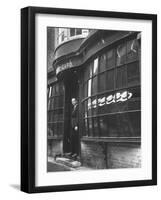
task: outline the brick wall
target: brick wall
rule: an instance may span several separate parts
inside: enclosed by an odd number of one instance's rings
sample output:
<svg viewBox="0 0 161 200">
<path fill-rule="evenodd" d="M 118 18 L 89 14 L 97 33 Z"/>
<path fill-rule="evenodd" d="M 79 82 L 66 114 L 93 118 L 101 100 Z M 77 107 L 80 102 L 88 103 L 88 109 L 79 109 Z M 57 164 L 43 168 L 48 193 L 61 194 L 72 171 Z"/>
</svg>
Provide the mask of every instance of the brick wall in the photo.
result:
<svg viewBox="0 0 161 200">
<path fill-rule="evenodd" d="M 89 142 L 81 142 L 81 159 L 84 166 L 92 167 L 93 168 L 98 169 L 102 169 L 106 168 L 105 156 L 104 147 L 102 143 L 87 141 Z"/>
<path fill-rule="evenodd" d="M 141 167 L 141 149 L 139 144 L 130 144 L 124 143 L 122 144 L 116 143 L 112 144 L 108 144 L 107 149 L 107 164 L 108 168 L 136 168 Z"/>
<path fill-rule="evenodd" d="M 53 157 L 57 154 L 62 154 L 63 152 L 63 141 L 61 140 L 52 140 L 48 141 L 48 156 L 52 156 Z"/>
<path fill-rule="evenodd" d="M 110 168 L 108 169 L 117 168 L 136 168 L 141 167 L 141 151 L 140 146 L 139 144 L 135 144 L 129 143 L 131 144 L 125 143 L 108 143 L 88 141 L 82 141 L 81 144 L 81 157 L 83 165 L 86 166 L 91 167 L 95 169 L 101 169 Z"/>
</svg>

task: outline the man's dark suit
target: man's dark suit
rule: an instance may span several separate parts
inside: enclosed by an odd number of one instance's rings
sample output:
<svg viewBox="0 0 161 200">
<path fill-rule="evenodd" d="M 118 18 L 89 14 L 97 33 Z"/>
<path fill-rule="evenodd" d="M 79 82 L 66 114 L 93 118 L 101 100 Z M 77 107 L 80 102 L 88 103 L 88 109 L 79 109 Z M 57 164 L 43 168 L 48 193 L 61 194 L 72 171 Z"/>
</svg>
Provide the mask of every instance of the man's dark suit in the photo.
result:
<svg viewBox="0 0 161 200">
<path fill-rule="evenodd" d="M 71 126 L 72 130 L 71 137 L 72 153 L 73 154 L 77 154 L 78 156 L 79 150 L 79 136 L 78 127 L 79 129 L 78 124 L 79 120 L 78 115 L 78 105 L 74 105 L 76 106 L 73 106 L 72 110 L 71 119 Z"/>
</svg>

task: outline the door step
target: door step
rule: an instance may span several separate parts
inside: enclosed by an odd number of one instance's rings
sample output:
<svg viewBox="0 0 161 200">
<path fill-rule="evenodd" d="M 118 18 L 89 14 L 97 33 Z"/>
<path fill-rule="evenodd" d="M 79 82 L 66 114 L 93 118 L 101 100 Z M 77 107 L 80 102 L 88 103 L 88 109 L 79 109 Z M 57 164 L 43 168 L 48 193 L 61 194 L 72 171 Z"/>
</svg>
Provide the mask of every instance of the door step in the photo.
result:
<svg viewBox="0 0 161 200">
<path fill-rule="evenodd" d="M 58 163 L 65 165 L 72 168 L 79 168 L 81 166 L 81 162 L 80 162 L 76 160 L 71 159 L 63 157 L 57 157 L 55 161 Z"/>
</svg>

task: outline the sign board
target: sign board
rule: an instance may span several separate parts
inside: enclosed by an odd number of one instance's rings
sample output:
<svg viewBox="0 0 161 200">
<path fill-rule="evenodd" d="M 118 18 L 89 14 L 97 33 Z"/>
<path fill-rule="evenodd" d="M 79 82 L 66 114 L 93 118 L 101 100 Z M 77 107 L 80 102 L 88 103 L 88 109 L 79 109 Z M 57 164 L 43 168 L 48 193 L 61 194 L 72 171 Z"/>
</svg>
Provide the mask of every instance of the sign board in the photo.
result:
<svg viewBox="0 0 161 200">
<path fill-rule="evenodd" d="M 65 70 L 73 67 L 73 65 L 71 61 L 67 62 L 67 63 L 57 66 L 56 73 L 56 75 L 62 71 L 64 71 Z"/>
</svg>

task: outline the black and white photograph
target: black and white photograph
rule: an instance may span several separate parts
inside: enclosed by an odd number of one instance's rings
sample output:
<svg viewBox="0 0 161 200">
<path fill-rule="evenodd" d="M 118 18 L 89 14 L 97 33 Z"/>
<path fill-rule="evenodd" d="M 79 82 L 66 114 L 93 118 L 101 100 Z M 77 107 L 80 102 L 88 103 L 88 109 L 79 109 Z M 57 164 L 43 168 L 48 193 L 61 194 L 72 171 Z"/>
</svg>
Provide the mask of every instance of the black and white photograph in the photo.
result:
<svg viewBox="0 0 161 200">
<path fill-rule="evenodd" d="M 46 132 L 47 136 L 47 172 L 97 170 L 104 169 L 141 168 L 142 164 L 141 121 L 141 55 L 142 33 L 138 31 L 111 30 L 65 27 L 46 27 L 47 35 L 47 86 L 47 128 Z"/>
<path fill-rule="evenodd" d="M 21 172 L 22 190 L 28 192 L 39 192 L 79 190 L 151 185 L 157 185 L 157 148 L 156 89 L 156 73 L 156 15 L 131 13 L 65 9 L 37 7 L 29 7 L 22 9 L 22 86 L 22 130 L 21 148 L 22 152 Z"/>
</svg>

